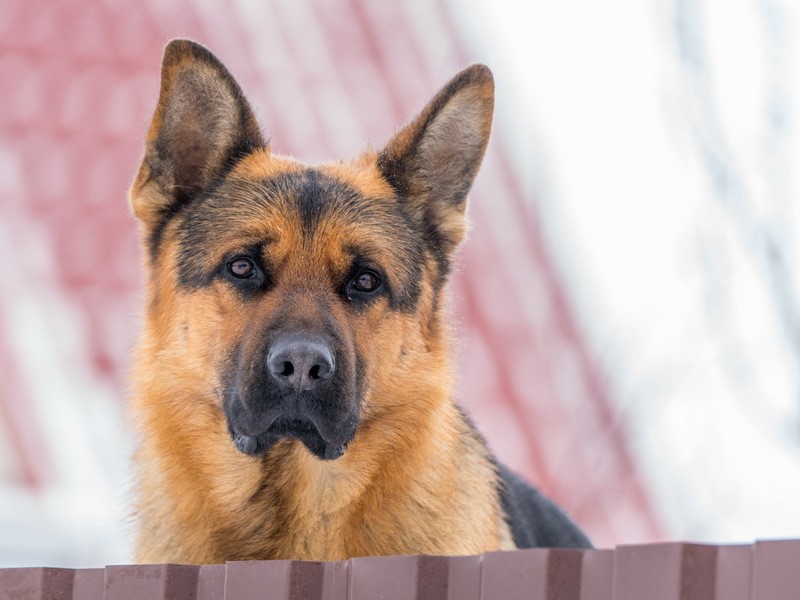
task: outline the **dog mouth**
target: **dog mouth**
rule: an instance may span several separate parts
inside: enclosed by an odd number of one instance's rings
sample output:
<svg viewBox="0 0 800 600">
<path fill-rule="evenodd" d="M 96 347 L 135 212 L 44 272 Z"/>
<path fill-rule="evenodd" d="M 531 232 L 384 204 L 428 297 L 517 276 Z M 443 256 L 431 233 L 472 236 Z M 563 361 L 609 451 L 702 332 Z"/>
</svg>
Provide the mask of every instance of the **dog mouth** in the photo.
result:
<svg viewBox="0 0 800 600">
<path fill-rule="evenodd" d="M 274 420 L 265 431 L 257 435 L 253 435 L 236 431 L 231 431 L 234 443 L 239 451 L 247 455 L 253 456 L 265 453 L 281 439 L 294 439 L 300 441 L 313 454 L 323 460 L 334 460 L 341 457 L 346 451 L 347 441 L 328 441 L 322 434 L 319 429 L 310 419 L 281 417 Z"/>
</svg>

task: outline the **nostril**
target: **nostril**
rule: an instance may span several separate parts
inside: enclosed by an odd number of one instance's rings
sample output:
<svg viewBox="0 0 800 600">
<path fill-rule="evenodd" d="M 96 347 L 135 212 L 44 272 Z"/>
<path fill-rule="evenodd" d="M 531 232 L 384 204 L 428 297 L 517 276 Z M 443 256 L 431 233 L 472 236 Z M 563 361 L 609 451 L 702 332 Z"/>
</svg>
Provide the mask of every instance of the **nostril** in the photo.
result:
<svg viewBox="0 0 800 600">
<path fill-rule="evenodd" d="M 327 343 L 313 339 L 295 338 L 289 337 L 285 339 L 279 339 L 272 344 L 267 353 L 264 367 L 272 380 L 283 389 L 292 389 L 297 393 L 308 391 L 330 379 L 335 369 L 334 356 L 330 347 Z"/>
</svg>

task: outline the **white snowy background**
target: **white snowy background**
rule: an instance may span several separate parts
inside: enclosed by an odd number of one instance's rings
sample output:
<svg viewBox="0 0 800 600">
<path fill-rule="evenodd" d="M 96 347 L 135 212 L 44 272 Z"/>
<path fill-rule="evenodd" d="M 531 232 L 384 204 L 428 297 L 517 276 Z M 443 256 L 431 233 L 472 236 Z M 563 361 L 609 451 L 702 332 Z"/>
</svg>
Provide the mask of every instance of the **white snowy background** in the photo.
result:
<svg viewBox="0 0 800 600">
<path fill-rule="evenodd" d="M 800 4 L 777 0 L 570 1 L 521 3 L 510 0 L 472 0 L 466 4 L 454 2 L 495 68 L 499 87 L 515 93 L 501 98 L 500 123 L 517 143 L 520 170 L 528 174 L 553 251 L 590 344 L 611 381 L 620 416 L 632 424 L 634 452 L 645 462 L 645 474 L 672 538 L 714 542 L 745 542 L 755 538 L 800 537 L 800 253 L 800 141 L 796 120 L 800 110 Z"/>
</svg>

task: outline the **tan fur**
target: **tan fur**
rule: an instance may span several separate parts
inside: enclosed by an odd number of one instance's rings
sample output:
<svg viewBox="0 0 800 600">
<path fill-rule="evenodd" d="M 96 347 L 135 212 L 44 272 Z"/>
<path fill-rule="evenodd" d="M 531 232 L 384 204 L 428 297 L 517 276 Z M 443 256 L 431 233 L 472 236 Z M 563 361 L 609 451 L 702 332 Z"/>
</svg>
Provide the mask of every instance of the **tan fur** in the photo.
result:
<svg viewBox="0 0 800 600">
<path fill-rule="evenodd" d="M 413 313 L 393 311 L 382 298 L 358 316 L 333 297 L 329 283 L 347 269 L 347 244 L 369 242 L 380 256 L 390 277 L 405 268 L 394 259 L 391 241 L 357 222 L 332 219 L 321 224 L 312 245 L 304 241 L 298 216 L 277 203 L 267 217 L 239 218 L 237 240 L 219 239 L 203 258 L 210 266 L 243 239 L 274 238 L 268 252 L 282 274 L 273 291 L 256 302 L 245 303 L 221 281 L 199 289 L 181 289 L 176 275 L 178 217 L 166 226 L 157 258 L 145 261 L 147 284 L 145 323 L 136 353 L 132 411 L 142 438 L 136 459 L 139 476 L 137 562 L 215 563 L 230 560 L 290 558 L 334 561 L 354 556 L 416 553 L 458 555 L 513 548 L 513 543 L 499 503 L 496 472 L 483 443 L 467 425 L 454 404 L 450 340 L 433 256 L 426 257 L 420 299 Z M 330 309 L 333 320 L 349 332 L 349 342 L 367 356 L 365 392 L 357 434 L 340 459 L 323 461 L 313 456 L 298 441 L 282 440 L 263 457 L 244 456 L 232 443 L 221 408 L 222 373 L 231 368 L 224 358 L 235 344 L 255 344 L 253 331 L 282 303 L 291 304 L 293 318 L 316 319 L 321 302 Z M 393 198 L 392 189 L 377 167 L 378 154 L 371 151 L 350 162 L 321 165 L 318 170 L 372 198 Z M 144 163 L 130 196 L 146 240 L 168 200 L 163 196 L 169 184 L 153 180 Z M 305 165 L 262 149 L 247 154 L 227 177 L 253 181 L 303 169 Z M 454 247 L 463 235 L 465 222 L 461 205 L 442 218 Z M 170 79 L 181 71 L 165 59 L 161 96 L 171 91 Z M 152 144 L 163 124 L 162 97 L 147 142 Z M 418 123 L 398 134 L 393 148 L 407 147 Z M 491 97 L 491 80 L 475 86 L 481 96 Z M 488 137 L 486 118 L 474 135 Z"/>
</svg>

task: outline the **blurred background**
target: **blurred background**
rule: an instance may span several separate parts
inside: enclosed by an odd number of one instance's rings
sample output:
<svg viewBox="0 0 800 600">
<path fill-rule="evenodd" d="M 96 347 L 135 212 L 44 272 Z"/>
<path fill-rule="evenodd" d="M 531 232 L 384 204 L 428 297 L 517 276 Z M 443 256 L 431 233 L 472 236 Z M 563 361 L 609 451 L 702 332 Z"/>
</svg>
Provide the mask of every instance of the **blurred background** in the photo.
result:
<svg viewBox="0 0 800 600">
<path fill-rule="evenodd" d="M 472 231 L 452 287 L 462 383 L 458 394 L 500 458 L 563 504 L 600 546 L 666 540 L 749 542 L 756 538 L 800 537 L 800 237 L 800 144 L 795 121 L 800 111 L 800 9 L 790 0 L 642 0 L 583 1 L 437 0 L 374 2 L 368 0 L 0 1 L 0 565 L 96 566 L 130 561 L 129 459 L 135 444 L 125 418 L 126 374 L 136 333 L 141 285 L 136 230 L 125 196 L 141 156 L 144 134 L 157 97 L 161 48 L 172 37 L 192 37 L 212 49 L 241 82 L 276 150 L 311 161 L 357 154 L 367 142 L 378 148 L 461 67 L 480 60 L 495 71 L 498 102 L 493 138 L 471 198 Z"/>
</svg>

